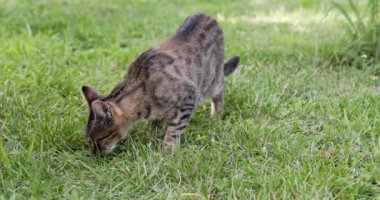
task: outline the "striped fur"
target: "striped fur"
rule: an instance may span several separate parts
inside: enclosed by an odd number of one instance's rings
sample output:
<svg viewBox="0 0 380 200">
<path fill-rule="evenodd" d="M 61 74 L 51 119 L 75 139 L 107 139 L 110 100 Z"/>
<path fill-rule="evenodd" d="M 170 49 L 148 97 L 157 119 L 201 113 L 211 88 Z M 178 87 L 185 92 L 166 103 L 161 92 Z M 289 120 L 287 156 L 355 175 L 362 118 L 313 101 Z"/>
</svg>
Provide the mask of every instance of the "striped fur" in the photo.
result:
<svg viewBox="0 0 380 200">
<path fill-rule="evenodd" d="M 163 121 L 168 121 L 164 141 L 164 148 L 169 149 L 175 146 L 185 131 L 196 107 L 202 100 L 212 99 L 211 115 L 215 117 L 220 113 L 223 107 L 224 81 L 225 76 L 233 72 L 239 61 L 239 57 L 234 57 L 224 65 L 224 45 L 222 31 L 216 20 L 203 14 L 197 14 L 186 19 L 174 36 L 159 47 L 150 49 L 140 55 L 131 65 L 123 81 L 119 84 L 107 96 L 102 96 L 93 88 L 84 85 L 82 89 L 89 106 L 90 114 L 87 129 L 87 137 L 94 153 L 110 153 L 116 145 L 127 133 L 133 123 L 141 119 L 148 119 L 153 121 L 152 130 L 161 130 Z"/>
</svg>

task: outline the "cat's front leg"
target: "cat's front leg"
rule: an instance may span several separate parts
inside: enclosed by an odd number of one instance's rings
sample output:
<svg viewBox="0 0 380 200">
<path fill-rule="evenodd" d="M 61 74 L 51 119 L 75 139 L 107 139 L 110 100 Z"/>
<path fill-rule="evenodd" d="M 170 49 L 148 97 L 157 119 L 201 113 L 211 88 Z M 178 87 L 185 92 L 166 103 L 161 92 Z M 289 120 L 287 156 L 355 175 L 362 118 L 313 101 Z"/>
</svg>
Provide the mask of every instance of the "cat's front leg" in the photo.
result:
<svg viewBox="0 0 380 200">
<path fill-rule="evenodd" d="M 179 147 L 180 140 L 182 135 L 185 131 L 191 118 L 192 114 L 195 109 L 195 104 L 187 104 L 181 108 L 176 110 L 173 116 L 172 117 L 169 121 L 168 125 L 164 139 L 164 150 L 170 150 L 176 148 L 174 147 Z"/>
</svg>

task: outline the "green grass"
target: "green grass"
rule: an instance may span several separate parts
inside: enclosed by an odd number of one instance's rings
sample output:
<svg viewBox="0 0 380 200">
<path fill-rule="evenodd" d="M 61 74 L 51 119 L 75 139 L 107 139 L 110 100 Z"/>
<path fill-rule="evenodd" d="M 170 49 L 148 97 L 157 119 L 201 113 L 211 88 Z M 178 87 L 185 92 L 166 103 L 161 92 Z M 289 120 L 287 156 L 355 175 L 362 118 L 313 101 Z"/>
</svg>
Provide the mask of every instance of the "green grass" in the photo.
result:
<svg viewBox="0 0 380 200">
<path fill-rule="evenodd" d="M 363 67 L 378 63 L 380 60 L 380 2 L 377 0 L 367 0 L 365 7 L 359 3 L 352 0 L 348 0 L 348 6 L 344 6 L 341 4 L 333 1 L 333 5 L 337 8 L 344 17 L 346 21 L 346 28 L 350 36 L 350 40 L 346 43 L 345 48 L 341 50 L 340 55 L 332 59 L 341 63 L 349 63 L 349 64 L 360 68 Z"/>
<path fill-rule="evenodd" d="M 380 65 L 373 65 L 360 69 L 339 65 L 327 59 L 348 45 L 341 41 L 349 41 L 341 14 L 327 1 L 282 1 L 278 0 L 236 1 L 107 1 L 95 0 L 41 1 L 0 1 L 0 134 L 0 198 L 7 199 L 133 199 L 355 199 L 380 199 Z M 186 134 L 181 147 L 173 157 L 160 151 L 161 137 L 148 137 L 146 121 L 136 124 L 122 147 L 111 156 L 97 157 L 90 154 L 84 134 L 87 115 L 87 106 L 81 94 L 81 86 L 86 84 L 95 86 L 103 93 L 109 92 L 124 75 L 129 65 L 138 54 L 151 47 L 157 46 L 173 33 L 185 17 L 201 11 L 216 17 L 224 29 L 227 57 L 241 55 L 241 64 L 236 72 L 228 79 L 226 91 L 226 108 L 224 116 L 214 120 L 209 118 L 209 103 L 200 106 Z"/>
</svg>

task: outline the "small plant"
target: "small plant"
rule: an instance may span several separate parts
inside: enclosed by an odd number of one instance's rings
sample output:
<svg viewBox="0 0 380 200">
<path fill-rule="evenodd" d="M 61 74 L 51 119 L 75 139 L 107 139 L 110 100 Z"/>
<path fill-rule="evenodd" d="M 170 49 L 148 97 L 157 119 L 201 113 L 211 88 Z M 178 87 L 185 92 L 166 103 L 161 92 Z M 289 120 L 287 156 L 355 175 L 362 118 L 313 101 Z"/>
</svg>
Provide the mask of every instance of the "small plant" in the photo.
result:
<svg viewBox="0 0 380 200">
<path fill-rule="evenodd" d="M 364 9 L 362 9 L 360 5 L 352 0 L 348 0 L 348 6 L 346 7 L 334 1 L 333 2 L 334 7 L 336 7 L 345 18 L 346 28 L 348 29 L 349 39 L 349 44 L 335 59 L 342 63 L 354 65 L 360 67 L 364 64 L 371 65 L 378 63 L 380 60 L 380 1 L 376 0 L 368 0 Z"/>
</svg>

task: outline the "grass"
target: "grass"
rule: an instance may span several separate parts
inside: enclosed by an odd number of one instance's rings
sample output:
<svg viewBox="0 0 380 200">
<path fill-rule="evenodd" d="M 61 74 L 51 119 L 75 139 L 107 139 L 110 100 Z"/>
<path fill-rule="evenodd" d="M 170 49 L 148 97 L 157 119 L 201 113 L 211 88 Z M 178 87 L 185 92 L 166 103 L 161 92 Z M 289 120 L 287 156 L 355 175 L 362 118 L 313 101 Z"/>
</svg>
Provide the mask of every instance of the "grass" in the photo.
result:
<svg viewBox="0 0 380 200">
<path fill-rule="evenodd" d="M 0 12 L 0 145 L 0 198 L 9 199 L 184 199 L 380 199 L 380 65 L 359 69 L 330 62 L 326 53 L 345 48 L 348 44 L 337 42 L 337 38 L 345 38 L 344 19 L 329 1 L 282 1 L 278 0 L 258 1 L 102 1 L 98 0 L 40 1 L 1 1 Z M 185 17 L 200 11 L 216 16 L 224 30 L 227 56 L 241 55 L 241 66 L 227 81 L 225 116 L 215 120 L 209 118 L 209 103 L 202 104 L 191 123 L 181 147 L 174 156 L 169 156 L 160 151 L 161 138 L 147 136 L 147 121 L 136 124 L 125 142 L 113 155 L 102 157 L 91 156 L 84 135 L 87 113 L 87 106 L 81 94 L 81 86 L 87 84 L 95 86 L 103 93 L 109 92 L 122 78 L 130 63 L 141 52 L 162 42 L 172 34 Z"/>
<path fill-rule="evenodd" d="M 339 59 L 336 61 L 343 63 L 348 63 L 357 67 L 363 67 L 363 65 L 369 66 L 374 63 L 375 64 L 380 61 L 380 5 L 379 1 L 375 0 L 371 0 L 367 1 L 365 7 L 360 5 L 360 3 L 349 0 L 348 2 L 349 6 L 346 7 L 339 3 L 333 2 L 334 6 L 339 10 L 346 20 L 346 27 L 351 38 L 349 42 L 343 42 L 348 44 L 345 48 L 340 51 L 341 58 L 337 57 Z"/>
</svg>

